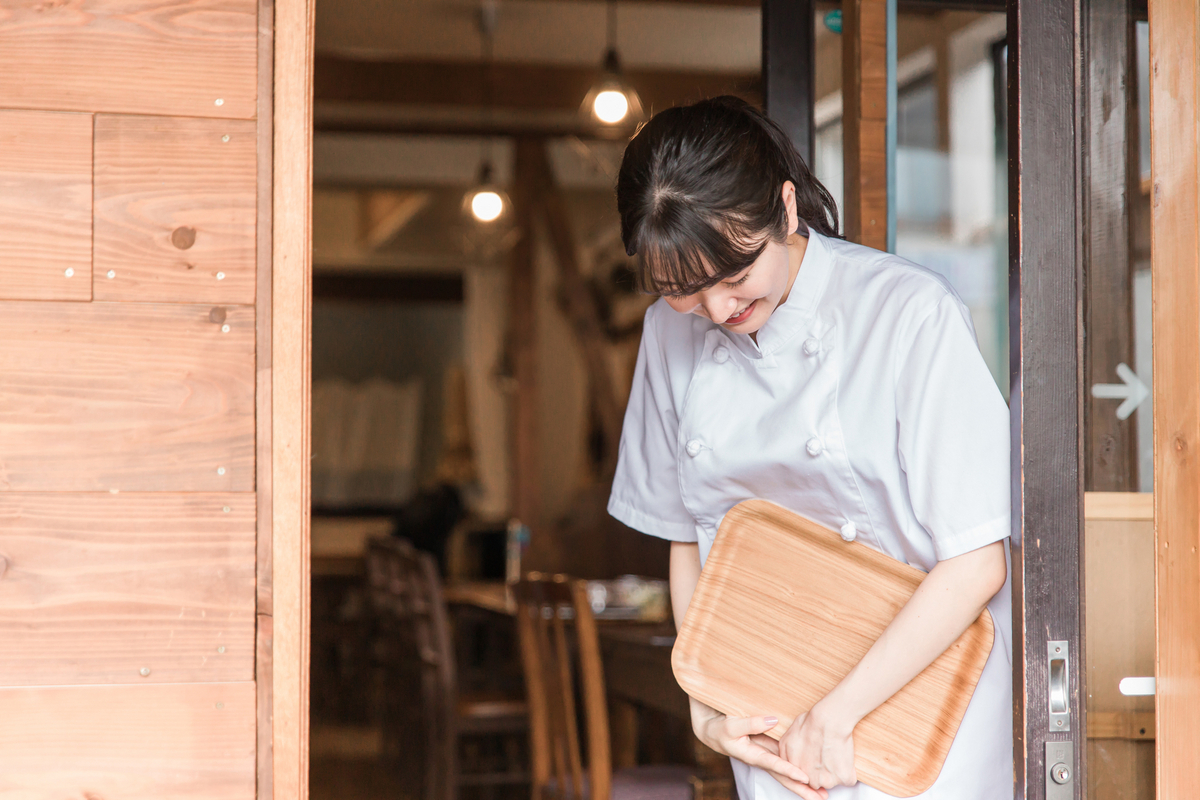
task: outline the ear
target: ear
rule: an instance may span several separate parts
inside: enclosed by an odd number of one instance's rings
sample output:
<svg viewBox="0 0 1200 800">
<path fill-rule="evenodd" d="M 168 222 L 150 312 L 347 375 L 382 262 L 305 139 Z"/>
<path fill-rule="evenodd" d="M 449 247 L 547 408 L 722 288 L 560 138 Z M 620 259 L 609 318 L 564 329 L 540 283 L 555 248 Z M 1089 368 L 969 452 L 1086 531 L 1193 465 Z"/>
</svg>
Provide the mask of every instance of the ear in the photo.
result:
<svg viewBox="0 0 1200 800">
<path fill-rule="evenodd" d="M 792 181 L 784 181 L 781 191 L 787 214 L 787 237 L 797 233 L 799 225 L 796 197 L 796 188 Z"/>
</svg>

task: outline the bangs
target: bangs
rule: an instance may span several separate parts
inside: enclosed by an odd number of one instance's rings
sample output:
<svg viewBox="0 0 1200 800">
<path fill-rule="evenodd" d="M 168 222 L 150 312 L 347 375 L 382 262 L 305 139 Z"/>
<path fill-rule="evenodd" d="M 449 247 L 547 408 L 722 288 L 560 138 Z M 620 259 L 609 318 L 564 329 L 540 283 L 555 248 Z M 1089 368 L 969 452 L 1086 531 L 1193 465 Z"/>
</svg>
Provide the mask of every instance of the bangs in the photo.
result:
<svg viewBox="0 0 1200 800">
<path fill-rule="evenodd" d="M 681 214 L 671 219 L 658 219 L 638 232 L 635 250 L 640 260 L 636 273 L 637 289 L 644 294 L 675 296 L 693 294 L 708 288 L 746 269 L 761 255 L 771 237 L 771 232 L 749 231 L 744 220 L 722 219 L 719 229 L 701 220 L 695 214 Z"/>
</svg>

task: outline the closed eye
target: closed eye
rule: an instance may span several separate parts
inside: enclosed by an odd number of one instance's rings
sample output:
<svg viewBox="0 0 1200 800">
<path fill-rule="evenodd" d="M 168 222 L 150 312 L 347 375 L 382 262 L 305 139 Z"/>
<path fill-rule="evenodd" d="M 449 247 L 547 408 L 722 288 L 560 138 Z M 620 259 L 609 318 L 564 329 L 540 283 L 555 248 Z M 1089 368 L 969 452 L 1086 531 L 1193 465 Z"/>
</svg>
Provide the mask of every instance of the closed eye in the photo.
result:
<svg viewBox="0 0 1200 800">
<path fill-rule="evenodd" d="M 726 285 L 733 287 L 739 286 L 747 281 L 751 273 L 747 272 L 744 276 L 735 281 L 731 282 L 726 282 Z"/>
</svg>

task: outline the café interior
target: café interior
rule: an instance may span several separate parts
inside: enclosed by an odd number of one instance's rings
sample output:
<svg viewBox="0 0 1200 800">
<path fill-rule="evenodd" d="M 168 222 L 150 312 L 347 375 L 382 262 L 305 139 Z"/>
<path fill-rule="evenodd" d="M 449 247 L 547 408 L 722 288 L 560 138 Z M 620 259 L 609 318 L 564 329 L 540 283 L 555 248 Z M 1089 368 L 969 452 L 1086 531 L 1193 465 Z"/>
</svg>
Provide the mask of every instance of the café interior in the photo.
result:
<svg viewBox="0 0 1200 800">
<path fill-rule="evenodd" d="M 780 114 L 766 96 L 763 4 L 753 0 L 330 0 L 317 3 L 313 155 L 311 797 L 437 800 L 538 797 L 567 782 L 609 788 L 615 799 L 728 800 L 736 796 L 727 761 L 694 740 L 685 696 L 671 673 L 674 630 L 667 591 L 668 544 L 625 527 L 605 512 L 645 311 L 655 298 L 637 293 L 622 242 L 613 189 L 624 145 L 640 123 L 660 109 L 728 93 Z M 807 3 L 814 66 L 806 101 L 812 124 L 806 157 L 841 209 L 861 200 L 844 175 L 887 168 L 886 225 L 858 218 L 850 237 L 896 253 L 946 277 L 969 308 L 981 352 L 1005 398 L 1010 394 L 1006 22 L 1003 3 L 901 2 L 895 22 L 893 159 L 884 168 L 848 138 L 842 90 L 862 67 L 847 58 L 841 4 Z M 1150 248 L 1148 56 L 1146 23 L 1135 23 L 1129 93 L 1128 368 L 1150 385 Z M 1128 657 L 1151 662 L 1090 667 L 1153 675 L 1153 642 L 1145 643 L 1139 615 L 1153 614 L 1151 559 L 1125 534 L 1136 522 L 1099 520 L 1087 557 L 1105 559 L 1110 578 L 1130 587 L 1135 602 L 1111 600 L 1124 628 L 1087 629 L 1098 654 L 1105 638 L 1136 642 Z M 1091 798 L 1153 796 L 1154 741 L 1143 733 L 1089 739 Z M 1123 492 L 1150 493 L 1154 474 L 1149 400 L 1133 411 L 1124 478 Z M 1146 714 L 1154 705 L 1095 689 L 1096 713 Z M 573 612 L 545 617 L 521 613 L 551 596 Z M 515 591 L 516 581 L 533 573 L 558 576 L 537 593 Z M 1104 606 L 1105 593 L 1088 585 L 1089 608 Z"/>
</svg>

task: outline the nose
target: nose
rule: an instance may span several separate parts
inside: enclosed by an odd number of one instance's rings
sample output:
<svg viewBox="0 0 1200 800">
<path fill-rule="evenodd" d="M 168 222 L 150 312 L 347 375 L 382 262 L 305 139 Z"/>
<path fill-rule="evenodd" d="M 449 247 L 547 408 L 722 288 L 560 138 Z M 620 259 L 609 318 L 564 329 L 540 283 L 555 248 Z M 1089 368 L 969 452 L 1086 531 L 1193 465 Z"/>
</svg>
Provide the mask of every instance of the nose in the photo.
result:
<svg viewBox="0 0 1200 800">
<path fill-rule="evenodd" d="M 701 293 L 700 302 L 708 317 L 716 323 L 722 323 L 736 311 L 737 299 L 730 294 L 709 290 Z"/>
</svg>

